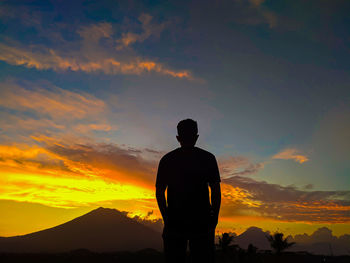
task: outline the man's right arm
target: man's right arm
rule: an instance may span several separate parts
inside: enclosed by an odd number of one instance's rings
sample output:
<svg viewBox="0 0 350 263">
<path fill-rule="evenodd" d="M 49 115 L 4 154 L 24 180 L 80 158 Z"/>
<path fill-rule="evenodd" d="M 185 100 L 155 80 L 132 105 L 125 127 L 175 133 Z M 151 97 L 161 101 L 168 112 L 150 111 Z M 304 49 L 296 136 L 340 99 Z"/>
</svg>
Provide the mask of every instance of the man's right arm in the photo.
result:
<svg viewBox="0 0 350 263">
<path fill-rule="evenodd" d="M 159 163 L 157 174 L 156 183 L 156 197 L 159 209 L 163 218 L 164 224 L 167 222 L 167 203 L 165 195 L 165 192 L 167 187 L 167 183 L 166 176 L 167 178 L 166 170 L 166 166 L 165 166 L 163 158 L 162 158 Z"/>
<path fill-rule="evenodd" d="M 167 222 L 167 205 L 165 195 L 166 186 L 157 186 L 156 189 L 156 197 L 159 209 L 160 209 L 161 214 L 163 218 L 164 224 Z"/>
<path fill-rule="evenodd" d="M 220 175 L 217 163 L 215 156 L 213 156 L 212 160 L 210 163 L 210 167 L 209 172 L 210 170 L 210 175 L 209 184 L 211 192 L 211 202 L 213 222 L 212 221 L 214 229 L 215 228 L 218 222 L 219 212 L 220 211 L 221 199 Z"/>
</svg>

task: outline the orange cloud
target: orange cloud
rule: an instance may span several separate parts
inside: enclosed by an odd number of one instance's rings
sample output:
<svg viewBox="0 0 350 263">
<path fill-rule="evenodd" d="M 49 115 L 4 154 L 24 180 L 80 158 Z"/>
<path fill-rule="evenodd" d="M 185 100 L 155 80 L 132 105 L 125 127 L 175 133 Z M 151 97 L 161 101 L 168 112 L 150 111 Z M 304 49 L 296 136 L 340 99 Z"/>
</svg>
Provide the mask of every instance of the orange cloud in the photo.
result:
<svg viewBox="0 0 350 263">
<path fill-rule="evenodd" d="M 4 176 L 0 179 L 1 183 L 1 192 L 0 197 L 1 199 L 21 201 L 31 202 L 43 204 L 55 207 L 63 207 L 67 208 L 84 206 L 113 199 L 125 200 L 153 198 L 154 192 L 134 185 L 126 184 L 121 184 L 116 182 L 112 183 L 98 178 L 64 177 L 34 174 L 28 172 L 16 173 L 9 173 L 2 173 Z"/>
<path fill-rule="evenodd" d="M 68 70 L 75 71 L 81 71 L 89 73 L 94 72 L 102 72 L 106 74 L 128 74 L 139 75 L 148 72 L 153 72 L 178 78 L 194 79 L 189 71 L 185 70 L 180 71 L 170 70 L 160 63 L 149 60 L 144 60 L 138 57 L 131 58 L 127 61 L 119 61 L 113 58 L 101 57 L 94 59 L 86 58 L 82 58 L 80 54 L 70 57 L 62 55 L 58 55 L 57 51 L 50 49 L 43 49 L 43 51 L 33 51 L 18 47 L 8 46 L 4 44 L 0 44 L 0 60 L 4 61 L 12 65 L 25 66 L 29 68 L 35 68 L 39 70 L 46 70 L 51 69 L 57 71 L 64 71 Z"/>
<path fill-rule="evenodd" d="M 73 145 L 64 147 L 61 143 L 57 142 L 46 147 L 22 145 L 1 145 L 0 150 L 0 169 L 2 176 L 0 180 L 0 199 L 33 202 L 58 207 L 78 207 L 111 200 L 153 199 L 154 195 L 152 187 L 153 183 L 144 178 L 150 168 L 147 168 L 147 161 L 142 161 L 141 157 L 137 158 L 127 151 L 111 146 L 98 150 L 86 145 Z"/>
<path fill-rule="evenodd" d="M 46 82 L 45 88 L 41 87 L 37 84 L 33 87 L 27 88 L 19 86 L 17 83 L 8 81 L 9 82 L 2 83 L 2 87 L 0 99 L 0 105 L 7 108 L 17 110 L 41 112 L 45 115 L 55 118 L 83 118 L 94 113 L 102 113 L 106 108 L 105 102 L 87 93 L 83 92 L 78 93 L 56 87 Z"/>
<path fill-rule="evenodd" d="M 309 159 L 308 157 L 304 155 L 298 154 L 298 150 L 293 148 L 288 148 L 278 153 L 271 158 L 275 159 L 292 160 L 293 160 L 301 164 L 305 162 L 309 161 Z"/>
<path fill-rule="evenodd" d="M 108 132 L 116 130 L 118 127 L 108 119 L 109 108 L 104 101 L 84 92 L 77 92 L 65 90 L 46 82 L 38 83 L 21 83 L 21 85 L 14 81 L 6 81 L 1 84 L 0 106 L 9 110 L 1 113 L 0 123 L 2 128 L 8 136 L 17 134 L 32 134 L 38 132 L 43 135 L 44 131 L 48 134 L 57 133 L 87 135 L 94 131 L 101 131 Z"/>
<path fill-rule="evenodd" d="M 28 145 L 27 143 L 6 145 L 0 145 L 0 169 L 6 172 L 17 173 L 28 171 L 32 173 L 67 176 L 70 177 L 99 178 L 103 180 L 125 184 L 129 184 L 144 188 L 149 190 L 154 188 L 155 178 L 157 163 L 153 160 L 152 156 L 158 156 L 160 152 L 149 149 L 137 149 L 119 146 L 112 143 L 99 143 L 95 142 L 91 139 L 82 139 L 78 140 L 66 137 L 59 140 L 53 137 L 43 135 L 39 136 L 30 136 L 35 140 L 36 144 Z"/>
<path fill-rule="evenodd" d="M 121 48 L 109 50 L 109 46 L 100 46 L 100 40 L 104 38 L 119 43 L 119 47 L 125 47 L 137 41 L 141 42 L 152 35 L 159 35 L 164 28 L 165 24 L 156 25 L 151 23 L 151 16 L 143 14 L 138 18 L 142 23 L 143 33 L 139 35 L 130 33 L 123 34 L 122 38 L 118 40 L 113 40 L 113 28 L 111 24 L 105 22 L 81 27 L 76 31 L 82 38 L 79 43 L 80 48 L 76 50 L 76 43 L 64 41 L 67 46 L 72 45 L 71 49 L 61 50 L 32 45 L 33 46 L 22 46 L 18 43 L 11 41 L 0 44 L 0 60 L 4 61 L 12 65 L 23 66 L 40 70 L 44 70 L 65 71 L 69 70 L 74 71 L 80 71 L 88 73 L 99 72 L 112 75 L 119 74 L 127 74 L 138 75 L 152 72 L 177 78 L 182 78 L 192 80 L 194 79 L 189 70 L 173 70 L 167 67 L 163 64 L 149 59 L 144 59 L 138 56 L 123 52 L 123 53 L 118 52 Z"/>
</svg>

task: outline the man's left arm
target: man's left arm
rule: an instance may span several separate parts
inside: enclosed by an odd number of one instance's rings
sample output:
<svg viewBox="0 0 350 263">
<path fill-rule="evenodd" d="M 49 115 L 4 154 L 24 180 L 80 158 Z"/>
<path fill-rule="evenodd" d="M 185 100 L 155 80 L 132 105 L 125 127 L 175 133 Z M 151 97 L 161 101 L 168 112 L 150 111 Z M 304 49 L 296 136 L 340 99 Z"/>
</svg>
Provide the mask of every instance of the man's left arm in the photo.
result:
<svg viewBox="0 0 350 263">
<path fill-rule="evenodd" d="M 167 186 L 166 173 L 164 164 L 164 160 L 160 160 L 157 173 L 156 184 L 156 198 L 158 205 L 160 211 L 163 219 L 164 224 L 168 223 L 167 222 L 167 202 L 166 200 L 165 193 Z"/>
<path fill-rule="evenodd" d="M 211 184 L 210 183 L 211 193 L 211 202 L 213 213 L 213 218 L 214 222 L 213 223 L 215 228 L 217 226 L 218 220 L 221 202 L 221 191 L 220 182 L 216 182 Z"/>
<path fill-rule="evenodd" d="M 156 197 L 158 205 L 159 208 L 163 219 L 165 225 L 167 222 L 167 204 L 165 196 L 165 192 L 166 188 L 167 187 L 160 186 L 156 187 Z"/>
<path fill-rule="evenodd" d="M 216 159 L 217 158 L 213 157 L 213 161 L 211 162 L 211 166 L 210 173 L 211 171 L 210 177 L 209 184 L 211 192 L 211 201 L 213 222 L 213 226 L 216 227 L 218 220 L 221 203 L 221 192 L 220 181 L 221 183 L 220 175 Z"/>
</svg>

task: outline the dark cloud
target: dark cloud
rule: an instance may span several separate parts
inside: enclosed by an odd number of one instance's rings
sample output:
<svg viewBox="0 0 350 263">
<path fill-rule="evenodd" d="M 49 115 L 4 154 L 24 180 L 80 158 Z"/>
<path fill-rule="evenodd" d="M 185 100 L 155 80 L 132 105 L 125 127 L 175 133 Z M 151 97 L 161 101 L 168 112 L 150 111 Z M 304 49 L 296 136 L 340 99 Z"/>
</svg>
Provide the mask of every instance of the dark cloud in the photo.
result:
<svg viewBox="0 0 350 263">
<path fill-rule="evenodd" d="M 299 202 L 308 201 L 331 200 L 337 199 L 350 200 L 350 191 L 305 191 L 297 189 L 295 186 L 283 186 L 276 184 L 271 184 L 264 181 L 258 181 L 251 178 L 244 177 L 238 176 L 234 176 L 223 180 L 224 183 L 234 186 L 237 186 L 248 191 L 252 194 L 253 198 L 254 199 L 266 202 L 270 202 L 279 201 L 286 202 L 301 201 Z"/>
<path fill-rule="evenodd" d="M 301 221 L 331 223 L 344 223 L 350 221 L 350 191 L 307 191 L 301 190 L 293 186 L 283 186 L 276 184 L 272 184 L 262 181 L 257 181 L 253 179 L 239 176 L 234 176 L 227 179 L 223 179 L 223 183 L 227 184 L 240 189 L 246 193 L 247 199 L 256 205 L 249 206 L 247 200 L 245 203 L 235 200 L 239 205 L 235 204 L 238 209 L 248 209 L 256 212 L 265 217 L 269 217 L 280 220 L 293 221 Z"/>
<path fill-rule="evenodd" d="M 309 190 L 313 189 L 314 187 L 314 185 L 312 184 L 308 184 L 304 186 L 304 189 Z"/>
<path fill-rule="evenodd" d="M 84 165 L 93 169 L 102 169 L 109 170 L 109 173 L 104 173 L 101 175 L 113 179 L 126 182 L 145 183 L 149 185 L 153 185 L 155 181 L 156 166 L 156 162 L 147 160 L 143 156 L 144 149 L 122 148 L 117 145 L 104 143 L 86 144 L 74 144 L 54 143 L 44 146 L 48 151 L 62 157 L 79 164 Z"/>
</svg>

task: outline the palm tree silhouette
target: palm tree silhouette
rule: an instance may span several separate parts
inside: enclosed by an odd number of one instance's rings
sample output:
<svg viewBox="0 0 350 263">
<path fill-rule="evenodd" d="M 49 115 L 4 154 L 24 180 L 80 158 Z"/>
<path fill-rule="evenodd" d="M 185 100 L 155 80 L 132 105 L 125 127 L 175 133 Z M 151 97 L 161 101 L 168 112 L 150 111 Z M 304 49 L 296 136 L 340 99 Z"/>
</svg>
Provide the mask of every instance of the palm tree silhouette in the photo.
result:
<svg viewBox="0 0 350 263">
<path fill-rule="evenodd" d="M 223 233 L 221 237 L 219 237 L 219 246 L 222 250 L 222 251 L 226 252 L 229 247 L 229 246 L 233 241 L 234 236 L 229 234 L 230 233 Z"/>
<path fill-rule="evenodd" d="M 276 233 L 273 235 L 266 236 L 272 248 L 276 253 L 277 254 L 281 253 L 284 250 L 294 245 L 296 243 L 294 242 L 288 242 L 287 238 L 283 238 L 284 233 Z"/>
<path fill-rule="evenodd" d="M 250 254 L 256 254 L 256 253 L 258 249 L 259 248 L 255 247 L 251 242 L 248 246 L 247 253 Z"/>
</svg>

